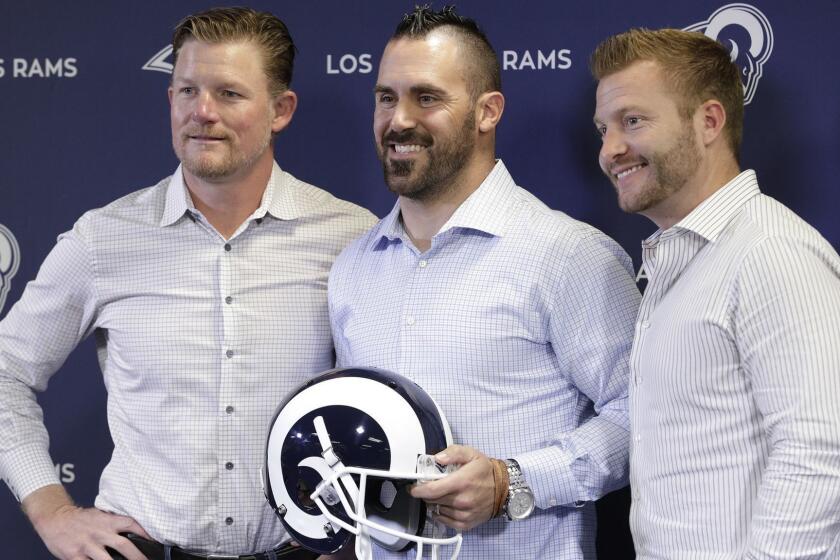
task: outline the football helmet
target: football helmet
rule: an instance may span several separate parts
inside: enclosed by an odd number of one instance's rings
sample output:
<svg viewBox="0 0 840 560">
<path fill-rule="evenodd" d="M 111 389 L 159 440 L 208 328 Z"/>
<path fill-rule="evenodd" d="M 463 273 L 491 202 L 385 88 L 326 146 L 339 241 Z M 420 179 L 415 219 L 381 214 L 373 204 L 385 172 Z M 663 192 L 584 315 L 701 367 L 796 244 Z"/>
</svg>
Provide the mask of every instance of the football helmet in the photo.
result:
<svg viewBox="0 0 840 560">
<path fill-rule="evenodd" d="M 434 461 L 433 455 L 452 443 L 451 433 L 444 415 L 431 397 L 418 385 L 392 372 L 368 368 L 341 368 L 326 372 L 306 382 L 289 394 L 278 408 L 269 428 L 263 472 L 263 482 L 266 498 L 293 539 L 309 550 L 324 554 L 336 553 L 355 536 L 355 551 L 359 560 L 372 558 L 372 542 L 394 552 L 417 546 L 417 559 L 422 557 L 424 544 L 431 548 L 432 558 L 438 558 L 441 545 L 451 546 L 453 560 L 458 557 L 462 538 L 460 533 L 448 531 L 435 521 L 431 536 L 424 536 L 425 503 L 408 492 L 410 484 L 442 478 L 449 472 Z"/>
</svg>

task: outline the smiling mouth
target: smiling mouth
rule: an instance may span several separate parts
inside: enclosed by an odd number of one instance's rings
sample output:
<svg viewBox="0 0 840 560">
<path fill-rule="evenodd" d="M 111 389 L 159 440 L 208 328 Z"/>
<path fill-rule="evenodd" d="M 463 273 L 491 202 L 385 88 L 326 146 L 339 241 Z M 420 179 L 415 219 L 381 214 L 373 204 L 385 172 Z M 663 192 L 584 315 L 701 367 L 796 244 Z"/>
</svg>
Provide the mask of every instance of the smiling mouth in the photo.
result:
<svg viewBox="0 0 840 560">
<path fill-rule="evenodd" d="M 390 148 L 394 150 L 395 153 L 400 154 L 418 153 L 425 149 L 425 146 L 417 144 L 391 144 Z"/>
<path fill-rule="evenodd" d="M 615 179 L 620 180 L 638 171 L 647 166 L 645 163 L 641 163 L 634 166 L 630 168 L 624 170 L 618 173 L 614 173 L 613 176 Z"/>
</svg>

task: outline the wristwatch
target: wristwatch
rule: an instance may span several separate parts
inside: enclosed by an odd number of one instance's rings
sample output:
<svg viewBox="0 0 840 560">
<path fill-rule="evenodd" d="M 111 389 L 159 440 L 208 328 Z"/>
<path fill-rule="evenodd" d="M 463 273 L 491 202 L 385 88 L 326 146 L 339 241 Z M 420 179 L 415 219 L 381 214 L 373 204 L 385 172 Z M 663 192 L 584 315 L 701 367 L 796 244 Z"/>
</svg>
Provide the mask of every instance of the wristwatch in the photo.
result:
<svg viewBox="0 0 840 560">
<path fill-rule="evenodd" d="M 503 510 L 505 517 L 510 521 L 517 521 L 525 519 L 530 516 L 535 507 L 535 499 L 532 491 L 525 481 L 519 465 L 514 459 L 506 459 L 505 463 L 507 467 L 509 482 L 507 499 L 504 505 Z"/>
</svg>

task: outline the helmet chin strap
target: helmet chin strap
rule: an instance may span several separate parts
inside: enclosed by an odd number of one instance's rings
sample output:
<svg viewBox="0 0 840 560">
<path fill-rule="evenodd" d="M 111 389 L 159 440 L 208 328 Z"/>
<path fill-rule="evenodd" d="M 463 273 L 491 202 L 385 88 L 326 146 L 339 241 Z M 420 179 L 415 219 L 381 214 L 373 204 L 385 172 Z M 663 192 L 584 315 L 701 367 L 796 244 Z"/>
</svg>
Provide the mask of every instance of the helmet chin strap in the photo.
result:
<svg viewBox="0 0 840 560">
<path fill-rule="evenodd" d="M 322 416 L 316 416 L 313 421 L 322 451 L 322 456 L 332 471 L 345 471 L 345 467 L 333 449 L 332 442 Z M 365 516 L 363 495 L 350 474 L 345 472 L 339 476 L 339 480 L 354 506 L 355 513 L 360 516 Z M 355 539 L 355 553 L 358 560 L 372 560 L 372 545 L 368 528 L 363 524 L 357 523 L 358 532 Z M 335 530 L 340 529 L 335 526 Z"/>
</svg>

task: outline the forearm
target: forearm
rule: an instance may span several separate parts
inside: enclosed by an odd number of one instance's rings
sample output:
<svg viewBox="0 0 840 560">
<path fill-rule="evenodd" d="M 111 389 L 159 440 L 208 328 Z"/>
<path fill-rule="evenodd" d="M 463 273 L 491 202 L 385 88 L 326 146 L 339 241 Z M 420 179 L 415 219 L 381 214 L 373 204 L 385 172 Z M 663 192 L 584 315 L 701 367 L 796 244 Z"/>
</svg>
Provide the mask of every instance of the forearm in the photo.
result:
<svg viewBox="0 0 840 560">
<path fill-rule="evenodd" d="M 8 377 L 4 372 L 0 370 L 0 431 L 0 475 L 6 482 L 13 494 L 20 500 L 32 492 L 44 486 L 58 484 L 59 480 L 49 453 L 49 440 L 46 429 L 43 423 L 42 412 L 31 389 L 19 381 Z"/>
<path fill-rule="evenodd" d="M 21 506 L 24 513 L 30 521 L 35 529 L 40 533 L 39 528 L 43 521 L 62 509 L 75 508 L 75 504 L 63 486 L 59 484 L 51 484 L 38 489 L 32 492 L 23 499 Z"/>
<path fill-rule="evenodd" d="M 534 492 L 537 506 L 542 509 L 555 506 L 573 506 L 596 500 L 602 496 L 627 484 L 629 453 L 629 432 L 625 401 L 612 408 L 608 408 L 555 442 L 553 446 L 516 455 L 512 457 L 519 462 L 526 480 Z"/>
<path fill-rule="evenodd" d="M 754 516 L 751 522 L 745 558 L 752 560 L 824 559 L 828 557 L 840 540 L 840 518 L 837 513 L 840 509 L 840 449 L 830 453 L 826 450 L 819 451 L 813 448 L 772 453 L 758 492 Z"/>
<path fill-rule="evenodd" d="M 0 324 L 0 475 L 19 499 L 42 486 L 59 483 L 48 451 L 49 440 L 35 392 L 45 390 L 50 379 L 89 329 L 96 308 L 92 290 L 93 282 L 84 245 L 73 234 L 66 234 L 46 259 L 36 279 L 28 284 L 21 298 L 12 308 Z"/>
</svg>

